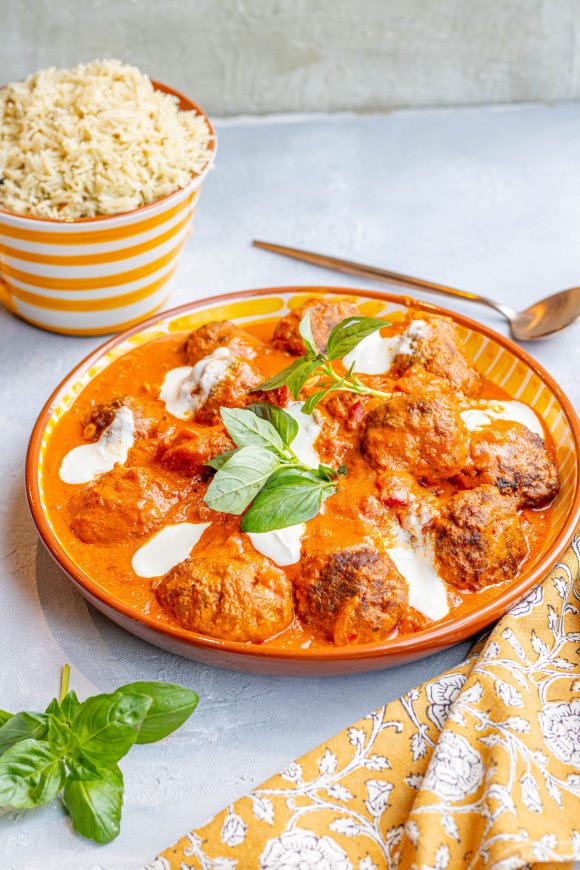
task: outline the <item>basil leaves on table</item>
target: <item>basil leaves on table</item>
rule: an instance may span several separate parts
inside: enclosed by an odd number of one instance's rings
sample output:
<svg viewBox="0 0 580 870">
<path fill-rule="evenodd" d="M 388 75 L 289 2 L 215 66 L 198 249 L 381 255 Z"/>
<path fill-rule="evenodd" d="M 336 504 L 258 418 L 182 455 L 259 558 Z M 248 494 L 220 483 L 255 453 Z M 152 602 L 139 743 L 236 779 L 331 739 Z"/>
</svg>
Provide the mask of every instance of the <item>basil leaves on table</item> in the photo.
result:
<svg viewBox="0 0 580 870">
<path fill-rule="evenodd" d="M 311 467 L 298 459 L 291 446 L 299 431 L 299 426 L 294 417 L 275 405 L 258 402 L 243 408 L 220 408 L 223 424 L 237 447 L 208 460 L 205 464 L 217 471 L 206 492 L 204 501 L 212 510 L 238 515 L 243 514 L 240 527 L 243 532 L 262 533 L 306 522 L 318 514 L 324 501 L 336 492 L 336 477 L 348 471 L 342 465 L 338 471 L 326 466 Z M 342 376 L 335 372 L 331 361 L 344 357 L 366 337 L 390 324 L 385 320 L 359 316 L 347 318 L 332 329 L 327 342 L 326 354 L 319 352 L 313 335 L 309 312 L 300 320 L 299 331 L 306 347 L 306 353 L 287 367 L 260 385 L 256 390 L 271 390 L 286 385 L 295 399 L 310 378 L 316 375 L 320 380 L 317 390 L 307 398 L 301 409 L 304 414 L 312 414 L 319 402 L 331 392 L 341 390 L 359 394 L 387 398 L 390 394 L 373 389 L 362 383 L 354 373 L 354 365 Z"/>
<path fill-rule="evenodd" d="M 49 802 L 61 794 L 75 830 L 82 835 L 99 843 L 108 843 L 119 834 L 123 796 L 123 777 L 117 763 L 137 743 L 150 743 L 164 738 L 182 725 L 197 707 L 198 697 L 195 692 L 177 685 L 152 682 L 138 682 L 123 686 L 112 693 L 96 695 L 80 703 L 74 691 L 68 691 L 69 665 L 63 669 L 60 698 L 52 700 L 44 713 L 20 712 L 13 715 L 0 710 L 0 806 L 18 809 L 36 807 Z"/>
</svg>

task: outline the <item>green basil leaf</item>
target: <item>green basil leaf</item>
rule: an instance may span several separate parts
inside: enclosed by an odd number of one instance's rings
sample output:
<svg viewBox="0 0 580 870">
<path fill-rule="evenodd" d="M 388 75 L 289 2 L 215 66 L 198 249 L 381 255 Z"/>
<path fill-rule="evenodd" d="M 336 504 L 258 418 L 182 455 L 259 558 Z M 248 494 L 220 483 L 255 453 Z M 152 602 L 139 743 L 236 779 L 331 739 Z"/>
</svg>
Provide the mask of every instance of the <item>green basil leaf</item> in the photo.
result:
<svg viewBox="0 0 580 870">
<path fill-rule="evenodd" d="M 311 414 L 320 402 L 323 399 L 330 393 L 341 389 L 345 379 L 341 379 L 341 381 L 330 385 L 324 389 L 311 395 L 304 403 L 301 410 L 305 414 Z"/>
<path fill-rule="evenodd" d="M 119 693 L 134 693 L 146 695 L 152 699 L 152 703 L 143 722 L 136 742 L 140 744 L 151 743 L 162 739 L 183 725 L 196 708 L 199 699 L 197 694 L 189 689 L 178 685 L 155 682 L 136 682 L 121 687 L 115 691 Z"/>
<path fill-rule="evenodd" d="M 306 361 L 287 377 L 286 384 L 295 399 L 298 399 L 300 391 L 304 385 L 320 365 L 320 361 L 317 359 Z"/>
<path fill-rule="evenodd" d="M 323 500 L 335 492 L 326 479 L 321 478 L 316 472 L 294 468 L 285 468 L 279 470 L 256 497 L 248 511 L 243 516 L 240 527 L 243 532 L 266 532 L 306 522 L 316 516 L 320 510 Z"/>
<path fill-rule="evenodd" d="M 52 714 L 49 714 L 48 721 L 47 740 L 51 749 L 57 756 L 62 757 L 68 752 L 71 746 L 72 738 L 72 733 L 67 723 L 59 719 Z"/>
<path fill-rule="evenodd" d="M 246 408 L 262 419 L 266 420 L 272 424 L 280 436 L 286 447 L 290 445 L 298 433 L 299 429 L 297 421 L 289 414 L 278 406 L 267 403 L 259 402 L 251 404 Z"/>
<path fill-rule="evenodd" d="M 334 480 L 338 476 L 338 472 L 334 469 L 332 467 L 321 464 L 319 464 L 318 469 L 318 474 L 324 478 L 329 481 Z"/>
<path fill-rule="evenodd" d="M 204 499 L 205 503 L 213 510 L 237 515 L 242 513 L 264 485 L 279 463 L 279 458 L 269 450 L 255 446 L 248 446 L 238 450 L 215 475 L 206 492 Z"/>
<path fill-rule="evenodd" d="M 261 446 L 282 453 L 284 449 L 284 445 L 280 436 L 272 424 L 267 420 L 261 418 L 248 409 L 232 408 L 225 408 L 221 407 L 220 414 L 223 422 L 229 434 L 239 448 L 250 446 Z"/>
<path fill-rule="evenodd" d="M 381 329 L 390 325 L 387 321 L 379 319 L 360 316 L 348 317 L 332 329 L 328 339 L 326 355 L 330 360 L 341 359 L 356 347 L 364 338 Z"/>
<path fill-rule="evenodd" d="M 19 808 L 35 807 L 48 802 L 56 797 L 63 787 L 66 772 L 63 760 L 57 757 L 47 743 L 28 737 L 5 751 L 0 760 L 0 806 Z"/>
<path fill-rule="evenodd" d="M 204 462 L 204 465 L 212 468 L 218 471 L 228 460 L 236 451 L 236 449 L 232 449 L 216 456 Z"/>
<path fill-rule="evenodd" d="M 109 763 L 117 761 L 126 754 L 136 741 L 142 724 L 152 703 L 152 699 L 145 695 L 135 694 L 120 694 L 113 693 L 97 695 L 87 699 L 79 706 L 71 726 L 73 735 L 76 739 L 77 751 L 81 757 L 97 763 Z"/>
<path fill-rule="evenodd" d="M 70 766 L 71 770 L 65 782 L 63 799 L 75 830 L 83 836 L 101 844 L 109 843 L 119 834 L 124 790 L 121 772 L 118 770 L 80 765 L 73 762 Z"/>
<path fill-rule="evenodd" d="M 61 709 L 59 701 L 55 698 L 53 698 L 50 703 L 45 710 L 45 714 L 52 715 L 57 719 L 64 722 L 64 716 Z"/>
<path fill-rule="evenodd" d="M 308 310 L 299 323 L 299 332 L 305 344 L 308 351 L 315 355 L 318 353 L 312 331 L 310 312 Z"/>
<path fill-rule="evenodd" d="M 7 750 L 14 745 L 29 738 L 36 739 L 41 739 L 46 736 L 48 725 L 48 717 L 45 713 L 25 712 L 20 712 L 9 718 L 5 724 L 0 727 L 0 756 Z"/>
<path fill-rule="evenodd" d="M 8 720 L 12 718 L 13 714 L 3 710 L 0 710 L 0 727 L 5 724 Z"/>
<path fill-rule="evenodd" d="M 256 387 L 250 392 L 265 391 L 272 390 L 287 384 L 297 371 L 302 369 L 305 365 L 314 362 L 309 355 L 304 355 L 279 372 Z M 318 360 L 315 365 L 318 366 Z"/>
<path fill-rule="evenodd" d="M 76 694 L 72 689 L 66 695 L 60 704 L 61 711 L 66 722 L 71 723 L 80 705 L 80 703 Z"/>
</svg>

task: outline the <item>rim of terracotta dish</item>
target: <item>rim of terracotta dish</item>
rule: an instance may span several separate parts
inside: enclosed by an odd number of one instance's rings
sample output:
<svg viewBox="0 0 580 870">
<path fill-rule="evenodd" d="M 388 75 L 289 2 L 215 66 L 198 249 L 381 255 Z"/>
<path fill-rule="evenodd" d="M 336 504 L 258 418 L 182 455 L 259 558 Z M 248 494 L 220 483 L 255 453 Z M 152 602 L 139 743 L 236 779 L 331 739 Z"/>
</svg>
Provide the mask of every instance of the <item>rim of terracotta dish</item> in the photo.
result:
<svg viewBox="0 0 580 870">
<path fill-rule="evenodd" d="M 41 411 L 30 438 L 26 462 L 26 487 L 29 506 L 40 537 L 57 562 L 75 583 L 99 601 L 133 621 L 161 634 L 189 645 L 243 656 L 294 661 L 323 662 L 368 659 L 384 659 L 439 649 L 459 642 L 477 633 L 503 614 L 535 586 L 555 564 L 570 542 L 580 520 L 580 422 L 569 399 L 547 371 L 522 348 L 487 326 L 437 305 L 408 296 L 364 289 L 327 286 L 297 286 L 293 285 L 242 291 L 203 299 L 156 314 L 138 325 L 108 340 L 79 363 L 55 389 Z M 42 507 L 39 485 L 39 467 L 40 449 L 45 428 L 58 398 L 65 388 L 109 350 L 132 336 L 164 320 L 198 310 L 212 304 L 280 293 L 350 295 L 413 307 L 451 318 L 460 325 L 484 335 L 504 347 L 531 368 L 558 398 L 571 429 L 576 452 L 577 481 L 575 494 L 566 522 L 552 545 L 529 570 L 491 602 L 460 617 L 436 624 L 414 634 L 388 640 L 382 643 L 314 650 L 274 648 L 267 645 L 217 639 L 186 630 L 178 626 L 161 625 L 155 620 L 118 601 L 89 577 L 66 552 L 51 527 Z"/>
<path fill-rule="evenodd" d="M 154 89 L 177 97 L 180 103 L 180 109 L 186 111 L 193 110 L 204 118 L 210 131 L 211 136 L 208 147 L 211 153 L 209 159 L 199 172 L 193 173 L 189 182 L 183 187 L 179 188 L 164 196 L 138 208 L 123 212 L 118 212 L 111 214 L 67 220 L 17 213 L 0 207 L 0 216 L 4 215 L 21 220 L 60 226 L 72 226 L 96 223 L 134 215 L 144 213 L 185 191 L 194 183 L 200 181 L 209 171 L 214 162 L 217 151 L 217 138 L 215 130 L 211 121 L 205 112 L 195 103 L 180 92 L 158 81 L 151 79 Z"/>
</svg>

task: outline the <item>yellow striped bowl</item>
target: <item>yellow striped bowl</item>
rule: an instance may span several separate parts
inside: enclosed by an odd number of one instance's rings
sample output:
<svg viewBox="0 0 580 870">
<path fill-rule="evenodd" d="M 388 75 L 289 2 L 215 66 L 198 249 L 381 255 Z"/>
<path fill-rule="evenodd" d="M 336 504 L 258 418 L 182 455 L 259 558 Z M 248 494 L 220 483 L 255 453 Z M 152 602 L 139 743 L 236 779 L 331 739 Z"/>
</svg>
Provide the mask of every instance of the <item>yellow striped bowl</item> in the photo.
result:
<svg viewBox="0 0 580 870">
<path fill-rule="evenodd" d="M 183 110 L 196 110 L 205 117 L 212 133 L 211 156 L 203 170 L 194 176 L 187 186 L 151 204 L 127 213 L 68 222 L 18 215 L 0 210 L 0 299 L 11 311 L 34 325 L 56 332 L 79 335 L 94 335 L 121 331 L 141 321 L 156 311 L 166 300 L 170 291 L 169 283 L 176 269 L 181 251 L 190 232 L 193 217 L 203 182 L 213 162 L 216 146 L 215 133 L 208 118 L 196 105 L 174 90 L 154 82 L 155 87 L 177 97 Z"/>
</svg>

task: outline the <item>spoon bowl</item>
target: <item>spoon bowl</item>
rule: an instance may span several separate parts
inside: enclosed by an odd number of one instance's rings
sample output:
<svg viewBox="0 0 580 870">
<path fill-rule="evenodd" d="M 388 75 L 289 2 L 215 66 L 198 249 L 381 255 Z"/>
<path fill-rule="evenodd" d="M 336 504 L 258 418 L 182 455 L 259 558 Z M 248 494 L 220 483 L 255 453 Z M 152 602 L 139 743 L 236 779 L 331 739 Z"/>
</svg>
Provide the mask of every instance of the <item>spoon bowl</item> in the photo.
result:
<svg viewBox="0 0 580 870">
<path fill-rule="evenodd" d="M 547 337 L 566 328 L 580 318 L 580 287 L 574 287 L 553 294 L 537 302 L 520 312 L 513 311 L 508 319 L 512 336 L 517 340 L 528 341 Z"/>
</svg>

